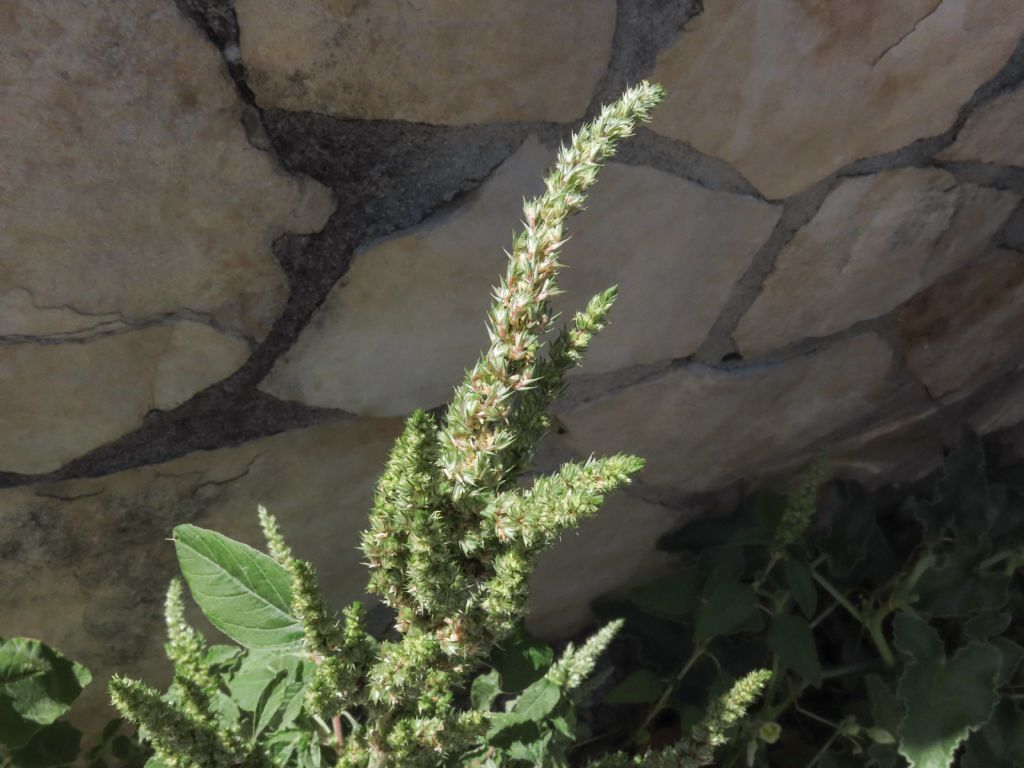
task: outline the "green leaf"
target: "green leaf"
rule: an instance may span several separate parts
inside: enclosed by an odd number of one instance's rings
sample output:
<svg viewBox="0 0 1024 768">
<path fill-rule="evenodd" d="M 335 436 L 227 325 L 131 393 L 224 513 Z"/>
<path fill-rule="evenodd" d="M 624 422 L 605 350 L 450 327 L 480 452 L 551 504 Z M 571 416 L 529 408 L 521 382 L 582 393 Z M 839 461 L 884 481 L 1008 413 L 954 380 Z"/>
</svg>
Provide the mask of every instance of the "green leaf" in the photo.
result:
<svg viewBox="0 0 1024 768">
<path fill-rule="evenodd" d="M 301 649 L 303 642 L 303 630 L 299 621 L 291 612 L 291 577 L 287 570 L 265 554 L 220 534 L 190 525 L 179 525 L 174 530 L 174 539 L 181 570 L 197 603 L 212 624 L 241 645 L 253 649 Z"/>
<path fill-rule="evenodd" d="M 515 700 L 511 712 L 529 721 L 538 722 L 552 712 L 561 699 L 561 691 L 557 684 L 546 678 L 542 678 L 532 684 Z"/>
<path fill-rule="evenodd" d="M 1024 713 L 1010 701 L 1005 700 L 1000 703 L 995 714 L 989 722 L 968 739 L 962 761 L 963 768 L 1018 768 L 1024 764 Z"/>
<path fill-rule="evenodd" d="M 287 686 L 287 671 L 283 669 L 277 672 L 273 678 L 267 682 L 260 694 L 253 712 L 253 721 L 251 735 L 251 740 L 254 744 L 258 738 L 269 726 L 271 722 L 280 710 L 283 703 Z"/>
<path fill-rule="evenodd" d="M 990 642 L 999 649 L 1002 655 L 1002 662 L 999 675 L 997 679 L 997 685 L 1002 686 L 1010 682 L 1024 658 L 1024 647 L 1004 637 L 993 638 Z"/>
<path fill-rule="evenodd" d="M 644 669 L 631 674 L 623 680 L 604 697 L 607 704 L 643 704 L 656 702 L 665 690 L 665 683 L 661 677 L 650 671 Z"/>
<path fill-rule="evenodd" d="M 985 640 L 1003 633 L 1009 626 L 1012 619 L 1010 613 L 1001 613 L 989 612 L 980 614 L 968 620 L 964 626 L 964 635 L 966 639 Z"/>
<path fill-rule="evenodd" d="M 783 563 L 783 574 L 785 583 L 804 616 L 809 620 L 814 618 L 817 609 L 818 595 L 810 569 L 803 562 L 789 559 Z"/>
<path fill-rule="evenodd" d="M 988 530 L 995 516 L 996 511 L 991 499 L 985 464 L 984 450 L 980 439 L 975 434 L 965 434 L 944 464 L 941 477 L 936 483 L 934 499 L 928 503 L 917 505 L 915 513 L 924 526 L 927 538 L 936 539 L 947 529 L 954 529 L 959 537 L 970 533 L 973 538 Z"/>
<path fill-rule="evenodd" d="M 923 615 L 937 617 L 965 617 L 981 612 L 987 613 L 997 611 L 1005 605 L 1009 597 L 1010 576 L 1000 573 L 979 573 L 978 565 L 985 555 L 985 551 L 961 546 L 943 556 L 935 567 L 927 569 L 916 583 L 913 593 L 917 598 L 913 609 Z"/>
<path fill-rule="evenodd" d="M 699 600 L 699 591 L 692 571 L 687 574 L 660 579 L 639 586 L 629 591 L 629 599 L 643 610 L 658 616 L 677 621 L 691 619 Z"/>
<path fill-rule="evenodd" d="M 905 715 L 903 706 L 896 695 L 881 677 L 874 674 L 866 675 L 865 683 L 871 708 L 871 714 L 876 725 L 893 734 L 898 733 Z"/>
<path fill-rule="evenodd" d="M 713 584 L 710 589 L 705 589 L 705 593 L 696 615 L 695 640 L 702 643 L 715 637 L 729 634 L 744 625 L 755 613 L 755 595 L 750 586 L 734 580 L 724 580 Z"/>
<path fill-rule="evenodd" d="M 822 671 L 810 625 L 804 618 L 792 615 L 780 615 L 773 618 L 768 634 L 768 645 L 776 655 L 782 666 L 791 669 L 812 685 L 819 686 L 822 678 Z"/>
<path fill-rule="evenodd" d="M 24 746 L 10 751 L 14 767 L 19 768 L 51 768 L 74 762 L 78 758 L 82 733 L 64 720 L 42 727 Z"/>
<path fill-rule="evenodd" d="M 471 686 L 471 702 L 474 709 L 482 711 L 489 711 L 496 697 L 501 693 L 500 682 L 500 676 L 496 669 L 475 678 Z"/>
<path fill-rule="evenodd" d="M 267 685 L 283 671 L 288 682 L 286 697 L 289 701 L 296 696 L 301 697 L 304 692 L 305 685 L 313 671 L 313 664 L 295 655 L 262 652 L 248 655 L 228 684 L 231 697 L 238 707 L 248 712 L 254 712 L 260 698 Z"/>
<path fill-rule="evenodd" d="M 1002 659 L 1000 651 L 992 645 L 972 641 L 958 650 L 951 659 L 947 659 L 939 633 L 914 614 L 902 613 L 897 615 L 894 624 L 896 647 L 912 657 L 899 682 L 898 694 L 906 709 L 906 716 L 902 724 L 899 752 L 909 761 L 911 768 L 949 768 L 957 749 L 967 736 L 989 720 L 999 699 L 995 686 Z"/>
<path fill-rule="evenodd" d="M 91 679 L 89 671 L 84 667 L 65 658 L 48 646 L 38 641 L 24 638 L 12 638 L 0 642 L 0 743 L 15 748 L 25 745 L 41 726 L 51 724 L 68 711 L 71 705 Z"/>
<path fill-rule="evenodd" d="M 508 693 L 519 693 L 543 676 L 553 662 L 554 652 L 550 647 L 520 626 L 514 633 L 492 652 L 490 660 L 491 666 L 498 671 L 501 676 L 502 690 Z"/>
</svg>

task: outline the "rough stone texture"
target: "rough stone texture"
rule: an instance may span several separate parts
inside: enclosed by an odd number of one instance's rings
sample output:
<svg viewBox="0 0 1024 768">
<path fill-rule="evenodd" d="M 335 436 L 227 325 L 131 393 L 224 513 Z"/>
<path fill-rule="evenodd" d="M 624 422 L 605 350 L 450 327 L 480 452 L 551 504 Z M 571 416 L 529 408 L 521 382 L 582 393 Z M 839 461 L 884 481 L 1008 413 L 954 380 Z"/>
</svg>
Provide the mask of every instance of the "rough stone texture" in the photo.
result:
<svg viewBox="0 0 1024 768">
<path fill-rule="evenodd" d="M 1024 355 L 1024 255 L 1013 251 L 997 250 L 984 259 L 951 275 L 911 301 L 899 314 L 898 328 L 906 348 L 906 361 L 909 368 L 925 385 L 933 397 L 949 400 L 961 397 L 988 380 L 1017 366 Z"/>
<path fill-rule="evenodd" d="M 974 413 L 970 416 L 969 423 L 978 433 L 985 434 L 1013 427 L 1024 422 L 1024 376 L 1018 376 L 1016 380 L 996 397 L 986 402 Z"/>
<path fill-rule="evenodd" d="M 816 0 L 718 0 L 688 24 L 676 45 L 661 56 L 652 78 L 664 84 L 670 95 L 655 117 L 653 129 L 730 163 L 769 197 L 792 195 L 854 160 L 891 151 L 920 138 L 945 133 L 976 88 L 997 73 L 1006 62 L 1024 30 L 1024 8 L 1018 0 L 867 0 L 863 2 L 823 3 Z"/>
<path fill-rule="evenodd" d="M 939 154 L 939 158 L 946 160 L 1024 165 L 1024 89 L 1018 88 L 986 104 L 970 117 L 958 135 L 954 144 Z"/>
<path fill-rule="evenodd" d="M 946 435 L 934 419 L 938 412 L 936 407 L 925 404 L 904 414 L 885 420 L 830 449 L 828 455 L 830 471 L 833 476 L 855 479 L 871 488 L 892 482 L 912 482 L 924 477 L 941 466 L 944 456 L 943 445 L 951 445 L 955 435 Z"/>
<path fill-rule="evenodd" d="M 42 638 L 88 666 L 100 682 L 89 687 L 77 711 L 94 721 L 105 711 L 104 677 L 112 672 L 151 673 L 161 671 L 162 595 L 177 569 L 173 546 L 167 540 L 174 524 L 190 522 L 222 532 L 256 546 L 261 545 L 255 505 L 262 502 L 276 514 L 297 554 L 315 562 L 326 594 L 336 606 L 359 596 L 367 578 L 357 546 L 370 504 L 373 485 L 400 423 L 389 421 L 345 421 L 327 426 L 290 432 L 233 449 L 197 453 L 175 461 L 92 479 L 0 491 L 0 612 L 3 635 L 14 633 Z"/>
<path fill-rule="evenodd" d="M 678 556 L 655 551 L 654 546 L 659 536 L 681 525 L 696 512 L 682 513 L 640 500 L 626 493 L 620 492 L 610 496 L 596 516 L 584 522 L 576 532 L 567 533 L 554 549 L 541 555 L 531 582 L 528 625 L 532 631 L 552 640 L 564 638 L 595 622 L 590 605 L 598 597 L 666 574 L 678 567 Z"/>
<path fill-rule="evenodd" d="M 757 299 L 740 322 L 733 337 L 743 355 L 759 355 L 803 338 L 831 335 L 859 321 L 886 314 L 938 278 L 980 254 L 1020 200 L 1017 194 L 969 185 L 958 186 L 952 175 L 942 170 L 912 168 L 844 180 L 830 194 L 812 220 L 797 233 L 781 252 Z"/>
<path fill-rule="evenodd" d="M 68 461 L 141 425 L 144 417 L 153 409 L 170 410 L 199 390 L 232 373 L 247 359 L 250 350 L 245 342 L 198 323 L 182 322 L 97 337 L 84 343 L 0 345 L 0 471 L 38 473 L 55 470 Z"/>
<path fill-rule="evenodd" d="M 541 176 L 554 154 L 532 138 L 464 203 L 431 218 L 423 225 L 366 247 L 292 349 L 281 360 L 262 388 L 278 397 L 372 415 L 392 415 L 441 404 L 487 340 L 483 324 L 490 287 L 504 268 L 502 249 L 519 217 L 522 195 L 539 192 Z M 729 292 L 777 221 L 779 209 L 748 197 L 713 192 L 649 168 L 609 164 L 586 212 L 570 223 L 572 235 L 562 260 L 569 265 L 560 282 L 567 295 L 561 305 L 566 318 L 597 291 L 618 283 L 621 291 L 608 329 L 598 338 L 584 366 L 591 373 L 686 356 L 700 345 Z"/>
<path fill-rule="evenodd" d="M 241 105 L 216 53 L 170 3 L 146 0 L 126 4 L 112 0 L 77 2 L 72 13 L 60 0 L 12 0 L 0 10 L 5 42 L 0 51 L 1 154 L 6 157 L 0 192 L 0 335 L 78 331 L 89 325 L 111 325 L 188 312 L 253 338 L 264 335 L 286 301 L 286 280 L 270 252 L 271 241 L 286 231 L 311 232 L 322 226 L 334 204 L 328 191 L 318 184 L 285 176 L 268 155 L 249 145 L 240 121 Z"/>
<path fill-rule="evenodd" d="M 565 0 L 555 3 L 533 0 L 510 3 L 493 0 L 418 0 L 409 3 L 386 0 L 300 0 L 283 4 L 274 0 L 236 0 L 242 55 L 249 69 L 249 82 L 260 106 L 321 112 L 343 118 L 393 119 L 446 124 L 462 124 L 493 121 L 568 121 L 581 117 L 609 60 L 615 17 L 615 0 Z"/>
<path fill-rule="evenodd" d="M 887 343 L 874 334 L 865 334 L 827 348 L 819 353 L 779 363 L 725 371 L 694 365 L 671 371 L 558 414 L 568 433 L 564 437 L 578 454 L 626 452 L 641 454 L 649 461 L 639 480 L 649 486 L 688 493 L 715 489 L 768 468 L 878 405 L 886 395 L 885 381 L 893 358 Z"/>
</svg>

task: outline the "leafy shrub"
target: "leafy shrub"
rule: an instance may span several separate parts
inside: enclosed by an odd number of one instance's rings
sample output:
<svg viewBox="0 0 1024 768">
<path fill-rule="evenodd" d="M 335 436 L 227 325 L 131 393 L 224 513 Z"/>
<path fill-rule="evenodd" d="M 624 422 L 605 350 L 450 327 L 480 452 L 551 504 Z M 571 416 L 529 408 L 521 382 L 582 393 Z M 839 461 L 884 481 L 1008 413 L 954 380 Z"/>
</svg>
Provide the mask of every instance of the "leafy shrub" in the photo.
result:
<svg viewBox="0 0 1024 768">
<path fill-rule="evenodd" d="M 764 665 L 774 672 L 760 705 L 723 756 L 723 766 L 843 768 L 849 766 L 944 768 L 958 759 L 963 768 L 1007 768 L 1024 765 L 1024 716 L 1019 703 L 1024 687 L 1024 607 L 1019 570 L 1024 563 L 1024 477 L 987 472 L 981 441 L 967 435 L 929 489 L 892 501 L 892 492 L 871 495 L 853 482 L 838 482 L 832 490 L 830 521 L 818 519 L 819 463 L 791 497 L 762 492 L 747 500 L 732 520 L 703 520 L 663 539 L 662 547 L 683 555 L 679 574 L 631 590 L 628 601 L 604 601 L 601 615 L 626 617 L 625 634 L 639 644 L 641 663 L 604 698 L 629 725 L 619 736 L 642 746 L 688 726 L 704 707 L 703 693 L 739 671 Z"/>
<path fill-rule="evenodd" d="M 165 693 L 123 676 L 109 683 L 113 703 L 154 750 L 149 768 L 262 768 L 266 766 L 356 766 L 515 765 L 562 766 L 576 735 L 575 709 L 581 685 L 620 624 L 610 624 L 579 648 L 568 647 L 557 660 L 545 651 L 527 651 L 521 678 L 490 672 L 469 683 L 485 659 L 508 655 L 525 609 L 528 583 L 537 555 L 600 506 L 604 496 L 626 483 L 644 464 L 636 457 L 621 455 L 569 463 L 525 486 L 520 482 L 549 423 L 548 406 L 563 390 L 566 373 L 581 360 L 594 334 L 602 328 L 616 296 L 614 288 L 601 293 L 549 340 L 566 219 L 581 209 L 601 165 L 662 97 L 660 88 L 643 83 L 625 93 L 562 147 L 542 195 L 524 203 L 524 228 L 514 240 L 505 277 L 496 288 L 488 317 L 490 345 L 456 390 L 441 424 L 422 410 L 412 414 L 391 453 L 378 485 L 362 547 L 371 569 L 369 589 L 394 611 L 394 632 L 380 639 L 367 630 L 362 606 L 353 602 L 339 619 L 326 610 L 312 565 L 293 556 L 271 514 L 261 507 L 259 518 L 268 545 L 266 554 L 211 531 L 184 524 L 174 529 L 175 550 L 190 594 L 211 623 L 238 646 L 211 645 L 185 621 L 182 585 L 172 581 L 166 602 L 167 654 L 174 666 L 173 683 Z M 767 680 L 759 672 L 738 682 L 680 745 L 651 756 L 651 764 L 703 765 Z M 497 700 L 506 703 L 505 711 L 491 711 Z M 634 764 L 622 756 L 607 765 Z"/>
</svg>

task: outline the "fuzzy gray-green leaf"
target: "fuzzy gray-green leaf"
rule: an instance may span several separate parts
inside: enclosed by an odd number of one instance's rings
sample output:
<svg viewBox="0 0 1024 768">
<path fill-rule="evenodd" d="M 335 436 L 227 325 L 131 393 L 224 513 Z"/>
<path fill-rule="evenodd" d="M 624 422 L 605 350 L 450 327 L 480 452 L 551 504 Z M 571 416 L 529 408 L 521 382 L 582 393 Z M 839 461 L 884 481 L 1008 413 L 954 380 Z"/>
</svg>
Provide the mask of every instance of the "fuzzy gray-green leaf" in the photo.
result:
<svg viewBox="0 0 1024 768">
<path fill-rule="evenodd" d="M 241 645 L 254 649 L 301 649 L 303 640 L 303 628 L 291 611 L 291 575 L 270 557 L 246 545 L 214 532 L 190 525 L 179 525 L 174 530 L 174 540 L 180 565 L 193 597 L 212 624 Z"/>
</svg>

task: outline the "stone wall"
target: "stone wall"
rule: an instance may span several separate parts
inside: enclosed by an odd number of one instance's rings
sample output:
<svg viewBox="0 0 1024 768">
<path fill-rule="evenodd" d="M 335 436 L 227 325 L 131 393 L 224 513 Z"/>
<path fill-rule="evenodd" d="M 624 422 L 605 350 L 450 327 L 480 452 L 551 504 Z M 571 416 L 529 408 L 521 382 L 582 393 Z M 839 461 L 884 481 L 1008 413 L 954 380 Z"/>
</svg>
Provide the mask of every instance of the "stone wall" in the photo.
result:
<svg viewBox="0 0 1024 768">
<path fill-rule="evenodd" d="M 160 675 L 160 602 L 176 564 L 167 537 L 174 523 L 192 521 L 256 543 L 255 506 L 261 501 L 278 514 L 297 552 L 317 563 L 333 601 L 356 598 L 365 580 L 355 545 L 387 447 L 412 407 L 440 407 L 484 340 L 483 313 L 524 195 L 535 192 L 560 139 L 626 85 L 647 76 L 668 88 L 667 102 L 607 169 L 566 250 L 565 311 L 613 282 L 622 286 L 613 321 L 557 411 L 559 428 L 544 446 L 542 465 L 593 452 L 633 451 L 650 459 L 641 480 L 543 562 L 536 580 L 533 622 L 552 637 L 586 623 L 588 598 L 665 567 L 652 550 L 657 535 L 746 485 L 789 472 L 825 447 L 836 471 L 872 482 L 916 477 L 934 467 L 944 443 L 966 422 L 983 432 L 1008 434 L 1024 417 L 1024 31 L 1020 0 L 608 0 L 79 0 L 6 0 L 0 8 L 0 447 L 0 635 L 38 635 L 102 673 L 117 669 Z"/>
</svg>

